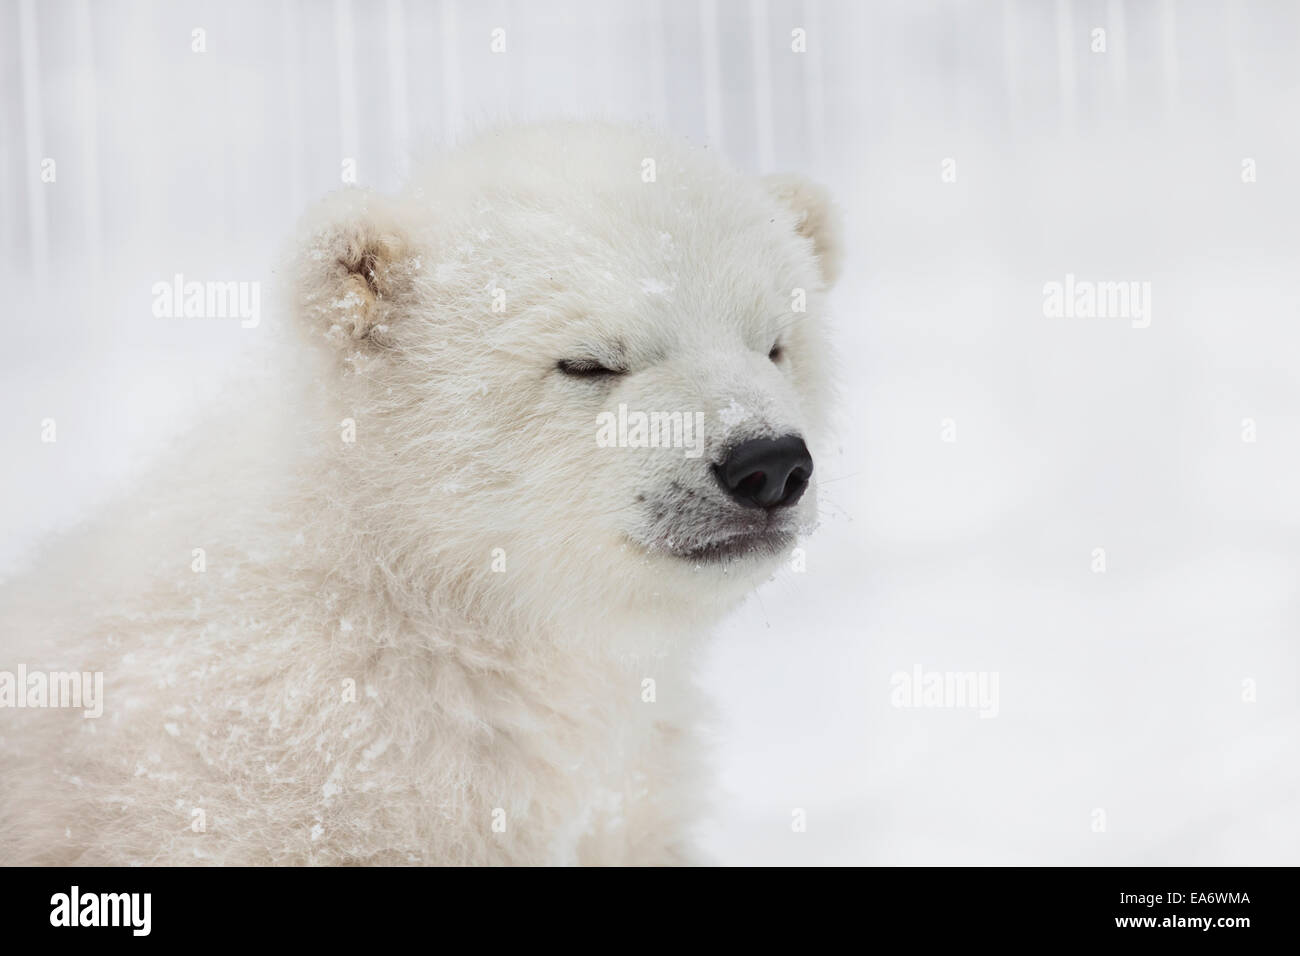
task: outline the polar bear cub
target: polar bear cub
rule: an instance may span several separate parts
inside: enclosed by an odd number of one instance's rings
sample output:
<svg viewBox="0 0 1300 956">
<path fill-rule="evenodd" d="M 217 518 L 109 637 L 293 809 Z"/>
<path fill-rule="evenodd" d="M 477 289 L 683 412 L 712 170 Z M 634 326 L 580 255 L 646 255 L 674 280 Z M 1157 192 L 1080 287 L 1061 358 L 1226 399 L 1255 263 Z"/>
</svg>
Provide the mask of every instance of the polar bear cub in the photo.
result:
<svg viewBox="0 0 1300 956">
<path fill-rule="evenodd" d="M 286 277 L 290 292 L 277 379 L 223 426 L 209 425 L 111 515 L 43 552 L 27 575 L 0 590 L 0 672 L 102 674 L 102 716 L 66 709 L 0 706 L 0 863 L 162 864 L 654 864 L 688 862 L 705 790 L 693 735 L 703 712 L 692 683 L 693 654 L 711 626 L 783 561 L 814 519 L 814 466 L 828 400 L 823 302 L 841 261 L 832 208 L 822 190 L 797 178 L 742 176 L 704 152 L 637 128 L 569 122 L 494 131 L 430 164 L 395 198 L 351 188 L 328 199 L 310 216 Z"/>
</svg>

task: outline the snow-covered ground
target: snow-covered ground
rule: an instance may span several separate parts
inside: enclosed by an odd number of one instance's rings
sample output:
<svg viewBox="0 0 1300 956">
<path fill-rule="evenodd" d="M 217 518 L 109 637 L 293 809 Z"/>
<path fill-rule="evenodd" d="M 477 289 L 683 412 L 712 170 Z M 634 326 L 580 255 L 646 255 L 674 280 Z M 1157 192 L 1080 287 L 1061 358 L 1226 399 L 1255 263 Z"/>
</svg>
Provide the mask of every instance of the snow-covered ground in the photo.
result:
<svg viewBox="0 0 1300 956">
<path fill-rule="evenodd" d="M 743 166 L 813 166 L 847 211 L 849 255 L 832 314 L 843 395 L 836 447 L 815 449 L 823 525 L 805 544 L 806 569 L 784 571 L 739 612 L 712 646 L 704 679 L 717 700 L 718 813 L 703 837 L 717 860 L 732 863 L 1300 864 L 1300 258 L 1296 60 L 1277 57 L 1300 43 L 1300 13 L 1269 3 L 1224 24 L 1203 11 L 1173 32 L 1129 3 L 991 6 L 869 5 L 719 4 L 721 63 L 692 68 L 721 71 L 724 148 Z M 293 210 L 282 168 L 282 117 L 248 114 L 259 93 L 336 75 L 304 40 L 293 72 L 246 52 L 231 81 L 209 60 L 206 78 L 174 76 L 178 89 L 224 92 L 170 118 L 182 131 L 215 130 L 199 149 L 169 141 L 167 124 L 136 145 L 108 127 L 143 128 L 136 91 L 181 69 L 173 60 L 101 64 L 100 148 L 143 164 L 161 184 L 110 164 L 100 165 L 103 248 L 81 240 L 76 126 L 46 125 L 65 172 L 45 208 L 52 224 L 43 279 L 16 222 L 33 208 L 13 174 L 31 151 L 5 150 L 6 256 L 0 377 L 0 574 L 20 569 L 33 543 L 107 502 L 208 405 L 227 400 L 230 377 L 272 359 L 265 340 L 234 322 L 163 323 L 149 313 L 151 283 L 179 271 L 265 280 Z M 769 127 L 735 105 L 759 74 L 733 62 L 750 49 L 754 11 L 784 37 L 795 22 L 843 34 L 819 71 L 820 93 L 786 102 L 777 64 Z M 587 72 L 563 29 L 545 25 L 564 89 L 520 112 L 620 110 L 594 78 L 636 71 L 638 4 L 615 17 Z M 892 678 L 916 670 L 997 676 L 996 717 L 966 707 L 898 708 Z M 1047 316 L 1044 285 L 1075 281 L 1149 283 L 1148 313 L 1105 318 Z M 689 113 L 684 79 L 659 75 L 669 125 L 697 138 L 720 128 L 708 103 Z M 334 173 L 337 142 L 314 131 L 321 115 L 306 108 L 292 133 L 299 158 L 327 151 L 331 173 L 293 182 L 305 202 Z M 822 112 L 820 147 L 792 146 L 781 133 L 810 101 Z M 677 41 L 699 51 L 698 25 L 672 13 L 663 34 L 670 68 Z M 1089 54 L 1089 29 L 1105 23 L 1124 67 Z M 44 96 L 85 88 L 53 66 L 45 37 Z M 528 71 L 513 73 L 493 95 L 523 96 Z M 408 3 L 412 31 L 446 23 Z M 2 102 L 15 130 L 24 105 L 17 93 Z M 368 36 L 355 56 L 379 56 L 385 41 Z M 58 421 L 58 443 L 39 441 L 44 418 Z M 503 23 L 520 23 L 520 6 L 501 4 Z M 1071 50 L 1069 71 L 1057 61 L 1058 40 Z M 359 21 L 372 7 L 342 4 Z M 619 95 L 639 103 L 631 79 Z"/>
</svg>

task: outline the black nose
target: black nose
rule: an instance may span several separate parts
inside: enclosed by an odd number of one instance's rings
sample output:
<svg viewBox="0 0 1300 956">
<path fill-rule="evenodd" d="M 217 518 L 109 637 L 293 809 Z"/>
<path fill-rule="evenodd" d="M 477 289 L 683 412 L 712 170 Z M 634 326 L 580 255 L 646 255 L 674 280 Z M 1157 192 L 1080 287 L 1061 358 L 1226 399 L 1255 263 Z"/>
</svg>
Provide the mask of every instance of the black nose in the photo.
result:
<svg viewBox="0 0 1300 956">
<path fill-rule="evenodd" d="M 805 491 L 813 469 L 813 462 L 803 439 L 794 434 L 775 439 L 757 439 L 744 442 L 731 449 L 724 461 L 714 467 L 720 483 L 733 499 L 745 507 L 772 509 L 794 505 Z"/>
</svg>

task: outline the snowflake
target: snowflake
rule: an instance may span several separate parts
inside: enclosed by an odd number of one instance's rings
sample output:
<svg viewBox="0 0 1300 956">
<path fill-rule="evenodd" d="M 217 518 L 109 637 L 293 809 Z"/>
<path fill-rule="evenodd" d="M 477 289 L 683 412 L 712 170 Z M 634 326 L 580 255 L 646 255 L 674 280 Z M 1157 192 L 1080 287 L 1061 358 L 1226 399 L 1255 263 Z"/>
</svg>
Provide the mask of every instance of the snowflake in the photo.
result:
<svg viewBox="0 0 1300 956">
<path fill-rule="evenodd" d="M 733 428 L 750 415 L 747 410 L 732 399 L 729 404 L 728 407 L 719 411 L 719 421 L 728 429 Z"/>
</svg>

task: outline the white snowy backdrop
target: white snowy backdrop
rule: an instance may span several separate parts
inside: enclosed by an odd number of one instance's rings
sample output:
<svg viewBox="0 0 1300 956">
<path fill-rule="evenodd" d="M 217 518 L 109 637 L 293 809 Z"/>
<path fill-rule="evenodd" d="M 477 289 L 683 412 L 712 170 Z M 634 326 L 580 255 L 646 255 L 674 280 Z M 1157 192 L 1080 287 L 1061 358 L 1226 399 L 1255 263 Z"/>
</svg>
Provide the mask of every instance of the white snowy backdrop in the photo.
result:
<svg viewBox="0 0 1300 956">
<path fill-rule="evenodd" d="M 721 704 L 719 813 L 704 836 L 718 860 L 735 863 L 1300 863 L 1300 228 L 1300 7 L 1288 2 L 781 2 L 415 2 L 156 2 L 0 0 L 0 575 L 19 570 L 33 542 L 111 500 L 205 404 L 219 400 L 233 368 L 266 358 L 263 339 L 237 322 L 155 320 L 149 288 L 175 273 L 274 284 L 273 261 L 303 206 L 339 184 L 343 160 L 354 159 L 360 183 L 392 190 L 413 156 L 501 119 L 581 115 L 656 121 L 754 171 L 800 170 L 829 184 L 847 213 L 849 258 L 833 307 L 844 398 L 837 447 L 817 450 L 824 525 L 806 544 L 807 571 L 785 571 L 733 620 L 712 650 L 706 681 Z M 890 675 L 914 669 L 998 673 L 1000 713 L 892 707 Z M 1151 283 L 1151 321 L 1045 317 L 1043 286 L 1069 274 L 1091 281 Z M 58 445 L 40 443 L 42 419 L 58 420 Z M 791 829 L 794 809 L 807 811 L 807 832 Z"/>
</svg>

